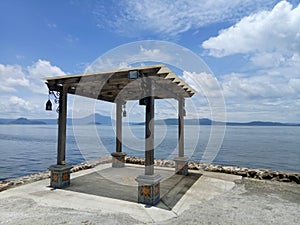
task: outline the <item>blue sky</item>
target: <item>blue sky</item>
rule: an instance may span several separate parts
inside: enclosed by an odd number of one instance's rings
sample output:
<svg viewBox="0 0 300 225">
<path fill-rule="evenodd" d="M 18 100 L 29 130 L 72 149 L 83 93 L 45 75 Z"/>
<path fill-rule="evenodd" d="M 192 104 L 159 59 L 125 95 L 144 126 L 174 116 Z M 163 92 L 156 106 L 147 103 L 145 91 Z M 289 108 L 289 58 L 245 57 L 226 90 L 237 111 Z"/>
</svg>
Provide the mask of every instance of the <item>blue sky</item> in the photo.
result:
<svg viewBox="0 0 300 225">
<path fill-rule="evenodd" d="M 0 45 L 0 93 L 2 100 L 0 104 L 0 118 L 16 118 L 22 116 L 29 118 L 53 118 L 57 116 L 55 112 L 44 112 L 44 105 L 47 98 L 47 90 L 40 78 L 59 75 L 83 73 L 88 65 L 108 51 L 126 43 L 147 40 L 168 41 L 179 45 L 192 51 L 206 63 L 218 81 L 224 96 L 228 121 L 269 120 L 287 122 L 300 122 L 300 1 L 275 1 L 237 0 L 197 1 L 189 0 L 175 1 L 142 0 L 104 1 L 84 1 L 68 0 L 64 1 L 2 0 L 0 4 L 0 26 L 1 30 Z M 204 110 L 198 114 L 202 117 L 210 117 L 209 107 L 204 103 L 199 108 Z M 203 75 L 199 80 L 209 88 L 210 77 Z M 103 106 L 97 106 L 100 113 L 108 114 Z"/>
</svg>

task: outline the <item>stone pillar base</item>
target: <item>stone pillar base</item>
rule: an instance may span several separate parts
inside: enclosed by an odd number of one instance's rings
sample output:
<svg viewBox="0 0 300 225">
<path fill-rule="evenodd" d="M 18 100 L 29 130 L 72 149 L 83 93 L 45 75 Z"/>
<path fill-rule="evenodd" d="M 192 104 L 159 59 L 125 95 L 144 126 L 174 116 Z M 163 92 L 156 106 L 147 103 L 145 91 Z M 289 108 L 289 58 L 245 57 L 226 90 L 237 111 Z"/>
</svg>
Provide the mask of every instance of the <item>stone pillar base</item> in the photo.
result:
<svg viewBox="0 0 300 225">
<path fill-rule="evenodd" d="M 136 178 L 136 180 L 138 183 L 138 202 L 141 203 L 148 205 L 156 205 L 160 200 L 160 182 L 162 178 L 161 175 L 157 174 L 153 175 L 141 175 Z"/>
<path fill-rule="evenodd" d="M 121 168 L 125 166 L 125 156 L 128 155 L 124 152 L 113 152 L 112 154 L 111 152 L 112 158 L 112 167 L 115 168 Z"/>
<path fill-rule="evenodd" d="M 51 170 L 50 186 L 53 188 L 64 188 L 69 186 L 70 184 L 70 171 L 73 166 L 69 165 L 51 165 L 49 168 L 50 172 Z"/>
<path fill-rule="evenodd" d="M 174 159 L 175 163 L 175 173 L 177 174 L 186 175 L 184 176 L 188 175 L 188 162 L 189 158 L 187 157 L 178 157 Z"/>
</svg>

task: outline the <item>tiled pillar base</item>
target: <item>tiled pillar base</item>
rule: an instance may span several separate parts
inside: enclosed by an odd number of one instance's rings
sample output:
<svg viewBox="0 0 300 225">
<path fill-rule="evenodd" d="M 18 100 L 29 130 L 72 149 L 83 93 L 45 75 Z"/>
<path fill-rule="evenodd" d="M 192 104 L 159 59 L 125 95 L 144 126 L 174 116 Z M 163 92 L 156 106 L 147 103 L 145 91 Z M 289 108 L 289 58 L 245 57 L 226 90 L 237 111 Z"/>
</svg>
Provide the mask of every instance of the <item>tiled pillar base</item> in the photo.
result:
<svg viewBox="0 0 300 225">
<path fill-rule="evenodd" d="M 141 203 L 148 205 L 156 205 L 160 200 L 160 182 L 162 178 L 161 175 L 157 174 L 153 175 L 141 175 L 136 178 L 136 180 L 138 183 L 138 202 Z"/>
<path fill-rule="evenodd" d="M 51 170 L 50 186 L 54 188 L 64 188 L 69 186 L 70 184 L 70 171 L 73 166 L 67 165 L 53 165 L 49 167 L 50 172 Z"/>
<path fill-rule="evenodd" d="M 112 167 L 115 168 L 121 168 L 125 166 L 125 159 L 126 153 L 124 152 L 113 152 L 112 154 L 111 152 L 112 158 Z"/>
<path fill-rule="evenodd" d="M 190 158 L 186 157 L 178 157 L 174 159 L 175 163 L 175 173 L 177 174 L 186 175 L 184 176 L 188 175 L 188 159 Z"/>
</svg>

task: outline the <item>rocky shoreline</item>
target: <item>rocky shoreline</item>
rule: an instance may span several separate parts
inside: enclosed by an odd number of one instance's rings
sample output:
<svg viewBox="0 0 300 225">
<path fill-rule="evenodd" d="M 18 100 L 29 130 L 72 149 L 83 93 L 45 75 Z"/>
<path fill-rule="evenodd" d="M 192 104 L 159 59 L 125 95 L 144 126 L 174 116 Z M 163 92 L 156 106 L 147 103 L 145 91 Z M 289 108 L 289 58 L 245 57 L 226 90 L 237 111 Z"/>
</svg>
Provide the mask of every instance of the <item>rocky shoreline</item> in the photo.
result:
<svg viewBox="0 0 300 225">
<path fill-rule="evenodd" d="M 188 170 L 201 170 L 209 172 L 216 172 L 237 175 L 244 177 L 257 179 L 262 180 L 271 180 L 283 182 L 294 182 L 300 185 L 300 173 L 294 172 L 275 171 L 267 169 L 253 169 L 244 167 L 236 166 L 227 166 L 211 164 L 205 164 L 197 162 L 188 162 Z M 164 167 L 174 167 L 176 163 L 172 160 L 162 160 L 156 159 L 158 160 L 154 160 L 154 165 Z M 126 163 L 137 164 L 144 165 L 145 161 L 144 158 L 139 158 L 130 156 L 126 158 Z"/>
<path fill-rule="evenodd" d="M 237 175 L 248 178 L 252 178 L 262 180 L 268 180 L 284 182 L 292 182 L 300 184 L 300 173 L 294 172 L 273 171 L 266 169 L 254 169 L 236 166 L 226 166 L 210 164 L 205 164 L 197 162 L 189 162 L 188 165 L 189 170 L 197 170 L 211 172 L 216 172 Z M 41 180 L 50 178 L 50 171 L 46 171 L 15 178 L 8 179 L 0 181 L 0 192 L 13 187 Z M 94 160 L 88 161 L 75 165 L 74 166 L 71 171 L 72 173 L 78 171 L 92 168 L 98 165 L 111 162 L 111 156 L 106 156 Z M 153 161 L 155 166 L 164 167 L 169 167 L 173 168 L 175 166 L 175 162 L 172 160 L 165 160 L 157 159 Z M 126 156 L 126 163 L 142 165 L 146 164 L 144 158 L 140 158 L 132 156 Z"/>
<path fill-rule="evenodd" d="M 0 192 L 8 189 L 11 188 L 21 185 L 37 181 L 50 178 L 50 171 L 43 171 L 45 172 L 40 172 L 31 174 L 24 176 L 13 178 L 8 179 L 0 181 Z M 108 163 L 112 161 L 110 156 L 106 156 L 104 157 L 98 158 L 94 160 L 86 161 L 76 165 L 75 164 L 71 170 L 71 173 L 77 172 L 83 170 L 89 169 L 94 167 L 100 164 Z"/>
</svg>

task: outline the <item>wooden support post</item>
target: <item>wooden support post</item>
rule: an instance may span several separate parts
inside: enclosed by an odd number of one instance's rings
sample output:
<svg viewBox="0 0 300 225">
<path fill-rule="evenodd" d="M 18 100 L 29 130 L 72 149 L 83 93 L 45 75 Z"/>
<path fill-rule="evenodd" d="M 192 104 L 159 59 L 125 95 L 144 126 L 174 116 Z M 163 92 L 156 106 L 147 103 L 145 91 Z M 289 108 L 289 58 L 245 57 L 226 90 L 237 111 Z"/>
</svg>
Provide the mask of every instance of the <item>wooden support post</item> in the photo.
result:
<svg viewBox="0 0 300 225">
<path fill-rule="evenodd" d="M 116 152 L 122 152 L 122 102 L 121 100 L 117 100 L 116 105 Z"/>
<path fill-rule="evenodd" d="M 180 98 L 178 101 L 178 157 L 184 157 L 184 109 L 184 98 Z"/>
<path fill-rule="evenodd" d="M 154 98 L 153 96 L 149 96 L 146 100 L 146 119 L 145 138 L 145 175 L 153 175 L 154 173 Z"/>
<path fill-rule="evenodd" d="M 66 146 L 66 130 L 67 110 L 67 87 L 64 86 L 62 89 L 61 93 L 60 91 L 59 102 L 59 108 L 58 127 L 58 137 L 57 156 L 57 165 L 64 165 L 66 164 L 65 160 Z"/>
<path fill-rule="evenodd" d="M 67 101 L 68 87 L 64 86 L 63 86 L 59 96 L 59 106 L 58 129 L 58 134 L 57 157 L 57 165 L 53 165 L 48 168 L 51 172 L 50 182 L 50 186 L 53 188 L 61 188 L 68 187 L 70 184 L 70 172 L 72 168 L 72 166 L 68 165 L 66 165 L 65 157 L 66 153 L 66 132 L 67 110 Z"/>
<path fill-rule="evenodd" d="M 175 172 L 178 174 L 187 175 L 188 173 L 188 157 L 185 157 L 184 154 L 184 124 L 185 100 L 184 98 L 180 98 L 179 100 L 178 98 L 178 157 L 174 159 L 175 163 Z"/>
<path fill-rule="evenodd" d="M 116 168 L 120 168 L 125 166 L 125 159 L 126 153 L 122 152 L 122 105 L 126 103 L 122 100 L 119 100 L 119 98 L 116 102 L 116 151 L 112 153 L 111 152 L 112 158 L 112 167 Z"/>
<path fill-rule="evenodd" d="M 153 88 L 151 79 L 147 79 L 147 84 L 146 89 L 147 97 L 145 98 L 146 108 L 145 118 L 146 122 L 145 131 L 145 174 L 137 177 L 136 180 L 138 183 L 138 202 L 149 205 L 156 205 L 160 200 L 160 183 L 162 176 L 158 174 L 154 174 L 154 99 Z"/>
</svg>

